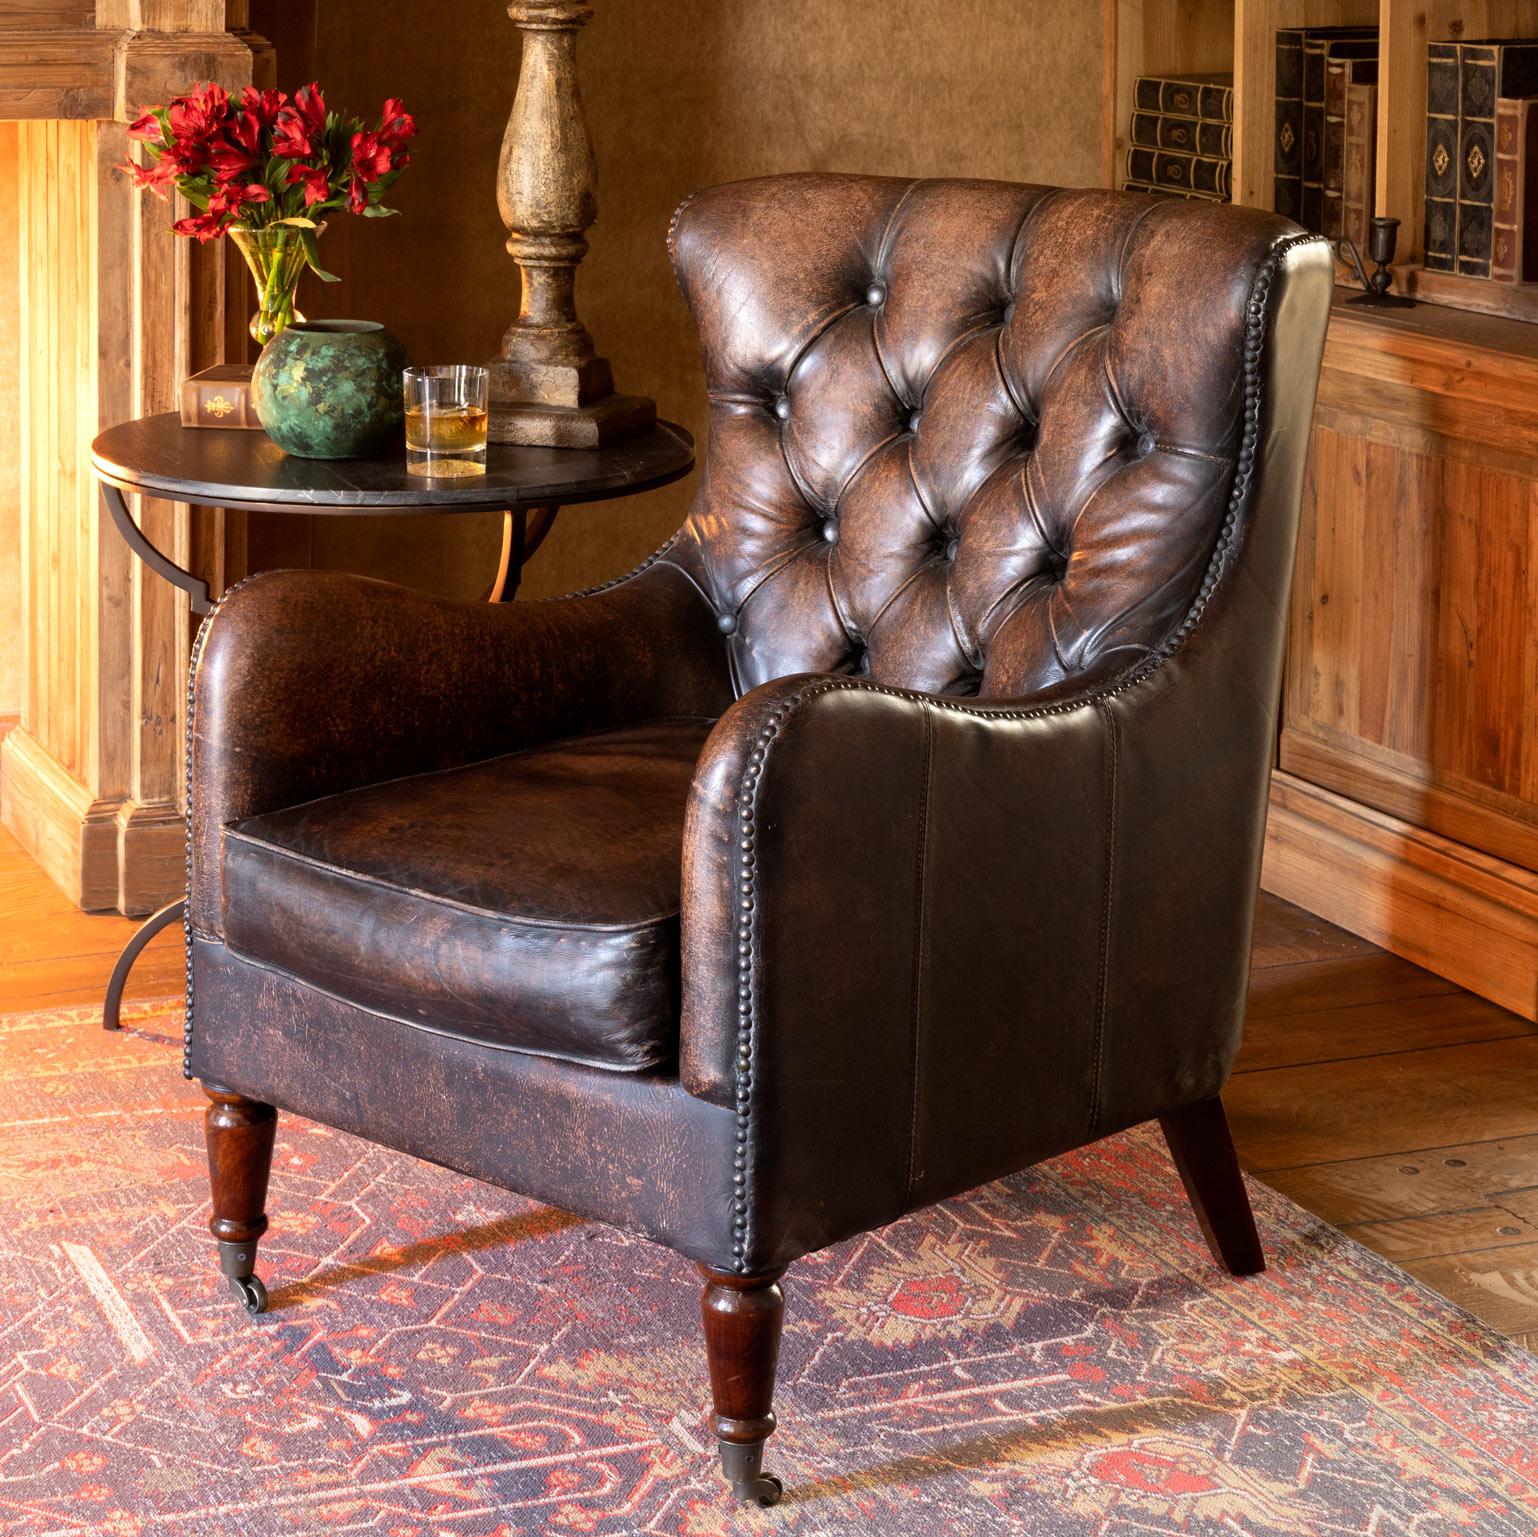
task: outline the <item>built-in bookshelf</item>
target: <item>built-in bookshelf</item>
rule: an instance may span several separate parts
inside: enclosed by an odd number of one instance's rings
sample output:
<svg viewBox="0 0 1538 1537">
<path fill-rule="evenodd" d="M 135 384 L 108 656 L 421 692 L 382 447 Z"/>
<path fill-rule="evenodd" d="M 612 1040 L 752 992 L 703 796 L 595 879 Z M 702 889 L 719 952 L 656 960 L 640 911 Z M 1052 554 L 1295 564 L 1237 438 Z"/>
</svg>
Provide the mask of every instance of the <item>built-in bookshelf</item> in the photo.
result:
<svg viewBox="0 0 1538 1537">
<path fill-rule="evenodd" d="M 1275 154 L 1275 40 L 1278 29 L 1297 26 L 1378 25 L 1380 32 L 1377 144 L 1376 210 L 1401 221 L 1395 270 L 1415 297 L 1434 303 L 1538 322 L 1538 285 L 1502 284 L 1421 269 L 1425 195 L 1427 43 L 1434 40 L 1506 36 L 1538 37 L 1538 0 L 1105 0 L 1115 101 L 1105 124 L 1103 150 L 1106 185 L 1121 184 L 1135 79 L 1142 74 L 1234 72 L 1233 201 L 1251 206 L 1272 207 Z"/>
</svg>

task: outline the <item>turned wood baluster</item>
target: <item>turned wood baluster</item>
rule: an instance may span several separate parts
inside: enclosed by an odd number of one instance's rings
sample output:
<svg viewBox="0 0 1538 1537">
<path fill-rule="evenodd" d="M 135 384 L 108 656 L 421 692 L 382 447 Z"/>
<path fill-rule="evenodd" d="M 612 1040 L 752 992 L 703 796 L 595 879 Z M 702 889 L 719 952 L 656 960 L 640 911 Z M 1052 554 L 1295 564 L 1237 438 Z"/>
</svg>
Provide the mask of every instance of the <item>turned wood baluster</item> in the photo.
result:
<svg viewBox="0 0 1538 1537">
<path fill-rule="evenodd" d="M 248 1312 L 255 1314 L 266 1310 L 266 1289 L 254 1273 L 257 1243 L 268 1227 L 265 1205 L 276 1129 L 275 1107 L 245 1097 L 207 1082 L 202 1087 L 211 1102 L 205 1113 L 205 1133 L 210 1171 L 212 1212 L 208 1228 L 217 1241 L 220 1267 Z"/>
<path fill-rule="evenodd" d="M 511 0 L 507 11 L 522 35 L 523 50 L 517 93 L 503 140 L 498 177 L 498 206 L 510 233 L 507 246 L 520 271 L 521 295 L 519 314 L 505 335 L 500 355 L 491 362 L 491 436 L 494 441 L 567 446 L 595 446 L 656 419 L 650 400 L 615 395 L 609 362 L 600 356 L 575 310 L 576 269 L 589 248 L 584 234 L 597 217 L 597 165 L 583 110 L 576 66 L 576 37 L 594 14 L 584 0 Z"/>
<path fill-rule="evenodd" d="M 702 1296 L 702 1312 L 714 1406 L 712 1426 L 719 1442 L 722 1469 L 738 1498 L 769 1506 L 780 1500 L 780 1480 L 762 1472 L 763 1447 L 777 1425 L 772 1406 L 785 1299 L 778 1282 L 783 1268 L 755 1276 L 741 1276 L 699 1266 L 705 1284 Z"/>
</svg>

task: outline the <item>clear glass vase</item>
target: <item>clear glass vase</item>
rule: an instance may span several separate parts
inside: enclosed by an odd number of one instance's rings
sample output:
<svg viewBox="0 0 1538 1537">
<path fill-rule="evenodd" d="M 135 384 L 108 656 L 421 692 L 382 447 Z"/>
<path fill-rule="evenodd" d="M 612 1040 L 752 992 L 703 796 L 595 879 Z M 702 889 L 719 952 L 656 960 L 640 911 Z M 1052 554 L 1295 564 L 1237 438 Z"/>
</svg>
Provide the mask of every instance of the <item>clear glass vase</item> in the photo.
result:
<svg viewBox="0 0 1538 1537">
<path fill-rule="evenodd" d="M 289 325 L 306 318 L 296 309 L 294 301 L 297 284 L 306 264 L 304 245 L 299 227 L 279 225 L 255 228 L 243 225 L 232 225 L 227 231 L 249 267 L 257 288 L 258 308 L 249 325 L 250 335 L 263 346 Z M 310 233 L 317 237 L 324 231 L 325 225 L 321 224 Z"/>
</svg>

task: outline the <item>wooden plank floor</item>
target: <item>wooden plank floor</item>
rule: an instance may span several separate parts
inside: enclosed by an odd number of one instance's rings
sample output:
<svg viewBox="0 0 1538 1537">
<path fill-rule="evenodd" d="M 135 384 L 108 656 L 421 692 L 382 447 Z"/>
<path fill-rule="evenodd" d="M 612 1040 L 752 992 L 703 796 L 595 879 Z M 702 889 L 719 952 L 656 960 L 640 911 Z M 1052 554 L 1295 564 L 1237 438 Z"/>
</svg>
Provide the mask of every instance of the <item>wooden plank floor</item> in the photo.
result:
<svg viewBox="0 0 1538 1537">
<path fill-rule="evenodd" d="M 1296 908 L 1263 895 L 1257 926 L 1245 1043 L 1225 1098 L 1241 1159 L 1248 1170 L 1532 1349 L 1538 1349 L 1538 1027 Z"/>
<path fill-rule="evenodd" d="M 1225 1096 L 1241 1156 L 1249 1170 L 1525 1344 L 1538 1349 L 1538 1028 L 1285 903 L 1263 897 L 1257 927 L 1248 1029 L 1236 1074 Z M 99 1002 L 114 960 L 137 924 L 121 917 L 82 915 L 53 887 L 8 834 L 0 835 L 0 1012 Z M 129 997 L 158 998 L 178 994 L 184 973 L 180 928 L 154 940 L 135 970 Z"/>
</svg>

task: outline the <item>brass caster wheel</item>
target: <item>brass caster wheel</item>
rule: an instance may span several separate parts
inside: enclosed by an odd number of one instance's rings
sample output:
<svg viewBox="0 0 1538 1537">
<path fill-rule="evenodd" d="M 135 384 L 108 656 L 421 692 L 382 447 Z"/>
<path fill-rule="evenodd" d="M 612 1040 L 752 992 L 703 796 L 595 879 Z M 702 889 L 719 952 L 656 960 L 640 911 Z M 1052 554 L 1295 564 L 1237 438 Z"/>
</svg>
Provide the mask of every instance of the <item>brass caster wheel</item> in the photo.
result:
<svg viewBox="0 0 1538 1537">
<path fill-rule="evenodd" d="M 231 1292 L 241 1303 L 248 1314 L 254 1317 L 266 1311 L 268 1300 L 266 1288 L 260 1278 L 253 1276 L 229 1278 Z"/>
<path fill-rule="evenodd" d="M 780 1502 L 783 1492 L 783 1486 L 779 1478 L 773 1475 L 764 1474 L 749 1483 L 735 1486 L 733 1493 L 744 1503 L 755 1503 L 761 1507 L 772 1507 Z"/>
</svg>

